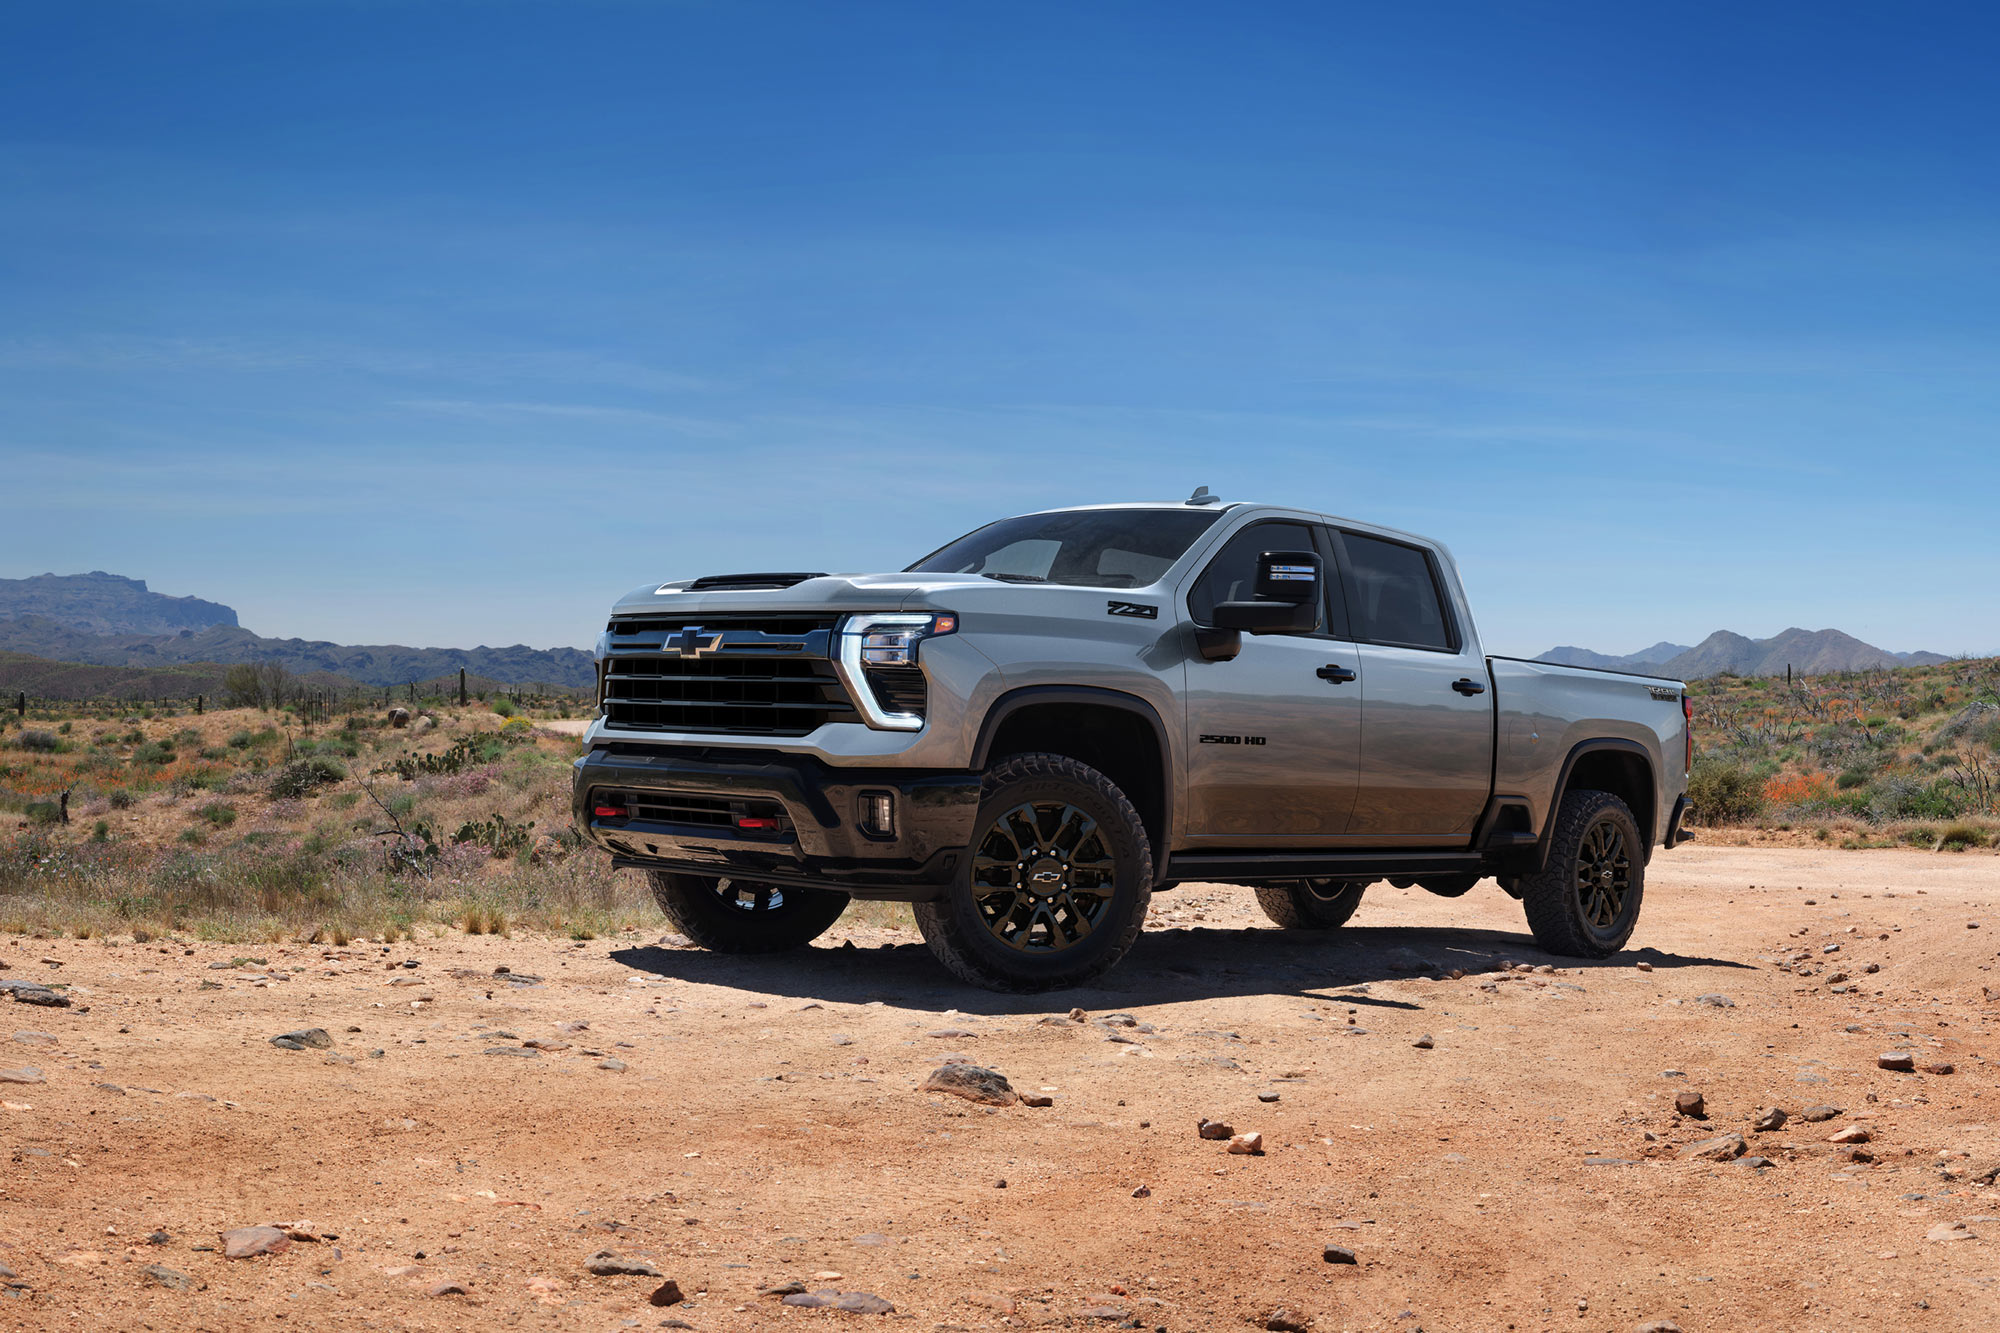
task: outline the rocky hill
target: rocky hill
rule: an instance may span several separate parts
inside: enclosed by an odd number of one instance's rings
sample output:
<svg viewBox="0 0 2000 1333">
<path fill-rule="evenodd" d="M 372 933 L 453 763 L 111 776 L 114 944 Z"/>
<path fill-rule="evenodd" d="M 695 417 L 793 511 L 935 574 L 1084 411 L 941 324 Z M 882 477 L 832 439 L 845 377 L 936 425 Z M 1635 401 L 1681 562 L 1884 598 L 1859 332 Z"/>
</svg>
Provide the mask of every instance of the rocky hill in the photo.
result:
<svg viewBox="0 0 2000 1333">
<path fill-rule="evenodd" d="M 38 617 L 90 633 L 158 635 L 239 624 L 237 614 L 230 607 L 192 597 L 177 597 L 151 592 L 144 581 L 98 571 L 74 575 L 45 574 L 19 579 L 0 579 L 0 618 Z"/>
<path fill-rule="evenodd" d="M 300 677 L 324 673 L 371 685 L 396 686 L 454 675 L 460 670 L 508 685 L 543 685 L 578 688 L 595 684 L 591 654 L 576 648 L 535 649 L 522 645 L 466 649 L 413 647 L 402 645 L 342 645 L 324 641 L 266 638 L 240 626 L 232 608 L 190 597 L 169 597 L 149 591 L 143 581 L 100 572 L 0 580 L 0 651 L 97 666 L 138 668 L 276 661 Z"/>
<path fill-rule="evenodd" d="M 1727 630 L 1718 631 L 1691 648 L 1663 642 L 1633 655 L 1611 656 L 1576 647 L 1557 647 L 1539 656 L 1539 660 L 1571 665 L 1629 670 L 1686 680 L 1703 679 L 1731 672 L 1742 677 L 1784 675 L 1788 667 L 1796 674 L 1821 674 L 1902 666 L 1931 665 L 1949 660 L 1946 656 L 1930 652 L 1895 653 L 1876 647 L 1843 632 L 1830 629 L 1815 631 L 1792 628 L 1768 639 L 1753 639 Z"/>
</svg>

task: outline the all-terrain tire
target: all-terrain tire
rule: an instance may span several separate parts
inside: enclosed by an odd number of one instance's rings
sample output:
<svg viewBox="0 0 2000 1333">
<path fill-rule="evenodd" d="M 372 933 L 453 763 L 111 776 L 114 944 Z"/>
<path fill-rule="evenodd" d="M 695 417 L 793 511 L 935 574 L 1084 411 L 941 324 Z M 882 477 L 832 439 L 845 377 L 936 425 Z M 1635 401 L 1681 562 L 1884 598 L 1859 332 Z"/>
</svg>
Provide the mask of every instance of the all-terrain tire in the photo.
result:
<svg viewBox="0 0 2000 1333">
<path fill-rule="evenodd" d="M 1292 881 L 1281 884 L 1256 886 L 1255 893 L 1259 906 L 1272 922 L 1284 929 L 1330 930 L 1342 926 L 1354 914 L 1368 885 L 1363 881 L 1318 878 Z"/>
<path fill-rule="evenodd" d="M 998 759 L 986 772 L 971 845 L 943 899 L 912 904 L 917 923 L 932 953 L 951 973 L 976 986 L 999 991 L 1034 992 L 1081 985 L 1109 969 L 1129 951 L 1143 927 L 1154 881 L 1151 845 L 1143 821 L 1125 794 L 1107 776 L 1071 757 L 1030 752 Z"/>
<path fill-rule="evenodd" d="M 725 879 L 663 871 L 649 872 L 649 882 L 657 902 L 674 926 L 694 943 L 710 951 L 735 954 L 775 953 L 802 947 L 828 929 L 844 911 L 850 898 L 838 891 L 772 885 L 759 881 Z"/>
<path fill-rule="evenodd" d="M 1557 811 L 1547 865 L 1539 873 L 1520 877 L 1516 882 L 1535 941 L 1548 952 L 1567 956 L 1604 958 L 1622 949 L 1635 929 L 1643 898 L 1647 848 L 1629 807 L 1613 793 L 1578 789 L 1565 794 Z"/>
</svg>

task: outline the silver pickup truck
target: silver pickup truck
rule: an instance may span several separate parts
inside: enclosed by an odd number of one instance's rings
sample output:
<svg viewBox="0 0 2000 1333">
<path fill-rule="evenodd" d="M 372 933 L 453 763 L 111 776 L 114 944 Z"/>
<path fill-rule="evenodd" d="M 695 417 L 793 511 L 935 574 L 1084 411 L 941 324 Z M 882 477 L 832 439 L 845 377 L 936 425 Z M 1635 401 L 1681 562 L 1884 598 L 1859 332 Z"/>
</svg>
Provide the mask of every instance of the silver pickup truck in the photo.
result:
<svg viewBox="0 0 2000 1333">
<path fill-rule="evenodd" d="M 692 941 L 722 952 L 762 952 L 801 946 L 831 926 L 851 898 L 907 900 L 934 955 L 965 981 L 995 989 L 1036 990 L 1079 984 L 1111 967 L 1138 939 L 1151 893 L 1191 881 L 1248 885 L 1278 926 L 1325 930 L 1345 923 L 1377 880 L 1456 897 L 1487 876 L 1523 903 L 1536 942 L 1554 953 L 1601 958 L 1625 946 L 1637 922 L 1651 849 L 1684 840 L 1692 715 L 1681 682 L 1483 655 L 1450 554 L 1426 538 L 1288 507 L 1219 501 L 1204 489 L 1182 504 L 1119 504 L 1034 513 L 990 523 L 893 574 L 758 573 L 646 585 L 618 601 L 597 647 L 600 710 L 574 772 L 575 821 L 618 865 L 646 871 L 663 910 Z"/>
</svg>

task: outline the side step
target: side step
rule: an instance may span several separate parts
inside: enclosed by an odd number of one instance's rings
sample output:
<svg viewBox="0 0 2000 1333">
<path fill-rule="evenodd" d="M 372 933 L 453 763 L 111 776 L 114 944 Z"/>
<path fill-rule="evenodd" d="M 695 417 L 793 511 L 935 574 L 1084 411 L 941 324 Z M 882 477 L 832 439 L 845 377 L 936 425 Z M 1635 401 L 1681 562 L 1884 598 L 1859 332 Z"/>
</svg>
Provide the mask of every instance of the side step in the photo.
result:
<svg viewBox="0 0 2000 1333">
<path fill-rule="evenodd" d="M 1482 873 L 1486 860 L 1482 854 L 1463 852 L 1386 851 L 1345 853 L 1178 853 L 1171 856 L 1164 879 L 1181 882 L 1236 882 L 1306 878 L 1374 878 L 1444 874 Z"/>
</svg>

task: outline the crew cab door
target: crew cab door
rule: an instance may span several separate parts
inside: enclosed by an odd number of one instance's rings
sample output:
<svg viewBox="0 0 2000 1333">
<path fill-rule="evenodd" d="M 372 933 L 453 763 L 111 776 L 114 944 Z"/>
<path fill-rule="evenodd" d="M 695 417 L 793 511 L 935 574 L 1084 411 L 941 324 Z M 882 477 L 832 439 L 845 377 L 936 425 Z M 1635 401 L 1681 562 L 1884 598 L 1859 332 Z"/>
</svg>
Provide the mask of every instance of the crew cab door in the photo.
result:
<svg viewBox="0 0 2000 1333">
<path fill-rule="evenodd" d="M 1233 534 L 1188 587 L 1185 611 L 1193 625 L 1209 626 L 1216 603 L 1250 599 L 1261 552 L 1318 550 L 1328 568 L 1316 633 L 1243 634 L 1239 654 L 1230 661 L 1188 660 L 1185 698 L 1187 773 L 1185 833 L 1198 845 L 1217 847 L 1309 847 L 1330 843 L 1345 831 L 1355 794 L 1361 739 L 1362 699 L 1355 645 L 1345 637 L 1345 617 L 1325 531 L 1297 521 L 1259 521 Z"/>
<path fill-rule="evenodd" d="M 1469 628 L 1458 623 L 1435 553 L 1424 547 L 1351 531 L 1333 532 L 1366 692 L 1358 789 L 1349 828 L 1349 841 L 1385 845 L 1461 845 L 1469 839 L 1491 792 L 1494 703 L 1485 661 Z"/>
</svg>

